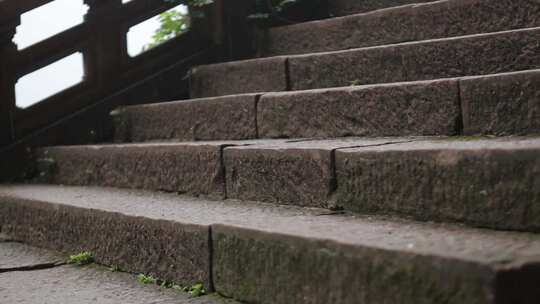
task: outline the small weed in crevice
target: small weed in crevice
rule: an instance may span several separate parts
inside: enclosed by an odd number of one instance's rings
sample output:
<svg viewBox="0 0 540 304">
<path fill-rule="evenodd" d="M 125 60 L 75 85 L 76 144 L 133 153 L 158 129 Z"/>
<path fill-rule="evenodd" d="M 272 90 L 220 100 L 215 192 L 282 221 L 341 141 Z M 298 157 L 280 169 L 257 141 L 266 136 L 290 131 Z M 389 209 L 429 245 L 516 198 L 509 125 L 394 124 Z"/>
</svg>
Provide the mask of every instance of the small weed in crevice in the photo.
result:
<svg viewBox="0 0 540 304">
<path fill-rule="evenodd" d="M 203 284 L 199 283 L 195 284 L 190 287 L 183 287 L 173 282 L 164 280 L 158 279 L 152 276 L 143 274 L 138 274 L 138 280 L 139 282 L 146 285 L 150 284 L 154 284 L 167 289 L 172 289 L 179 292 L 188 293 L 192 297 L 199 297 L 207 294 Z"/>
<path fill-rule="evenodd" d="M 206 294 L 206 291 L 202 283 L 199 283 L 194 285 L 189 288 L 188 293 L 193 297 L 199 297 Z"/>
<path fill-rule="evenodd" d="M 67 262 L 69 264 L 75 264 L 81 266 L 90 264 L 94 262 L 95 261 L 94 257 L 92 253 L 87 251 L 85 251 L 74 255 L 70 255 Z"/>
<path fill-rule="evenodd" d="M 122 270 L 119 267 L 119 266 L 116 265 L 112 265 L 107 269 L 112 272 L 118 272 Z"/>
<path fill-rule="evenodd" d="M 361 85 L 361 81 L 358 79 L 353 79 L 355 80 L 350 81 L 350 86 L 355 87 L 355 86 L 359 86 Z"/>
<path fill-rule="evenodd" d="M 139 274 L 138 277 L 138 281 L 143 284 L 147 285 L 148 284 L 157 284 L 157 279 L 149 275 L 141 274 Z"/>
</svg>

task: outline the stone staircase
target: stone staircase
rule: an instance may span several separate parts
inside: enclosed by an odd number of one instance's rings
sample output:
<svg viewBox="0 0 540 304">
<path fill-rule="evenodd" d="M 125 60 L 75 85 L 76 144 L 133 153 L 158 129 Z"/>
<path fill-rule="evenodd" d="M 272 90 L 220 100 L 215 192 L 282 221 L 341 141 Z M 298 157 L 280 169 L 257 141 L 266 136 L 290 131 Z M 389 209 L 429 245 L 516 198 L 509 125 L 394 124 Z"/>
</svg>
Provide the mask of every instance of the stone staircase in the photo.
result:
<svg viewBox="0 0 540 304">
<path fill-rule="evenodd" d="M 339 17 L 271 29 L 261 38 L 261 58 L 196 67 L 191 76 L 191 100 L 121 108 L 112 113 L 116 125 L 115 144 L 42 148 L 36 158 L 40 174 L 32 184 L 0 186 L 0 231 L 14 239 L 36 246 L 68 252 L 92 251 L 99 263 L 187 285 L 199 282 L 222 295 L 245 303 L 482 303 L 499 304 L 540 303 L 540 87 L 540 3 L 536 0 L 353 1 L 337 0 L 331 6 Z"/>
</svg>

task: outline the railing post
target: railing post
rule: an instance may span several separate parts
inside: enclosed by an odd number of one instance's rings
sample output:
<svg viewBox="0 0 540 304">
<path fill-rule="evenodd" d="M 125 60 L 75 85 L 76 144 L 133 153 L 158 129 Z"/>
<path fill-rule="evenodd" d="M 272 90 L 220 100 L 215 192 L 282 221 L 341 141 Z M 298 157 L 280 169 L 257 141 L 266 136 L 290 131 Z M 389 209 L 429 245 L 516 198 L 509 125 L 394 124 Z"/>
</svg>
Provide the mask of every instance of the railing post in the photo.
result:
<svg viewBox="0 0 540 304">
<path fill-rule="evenodd" d="M 17 80 L 15 77 L 13 62 L 17 51 L 17 46 L 12 40 L 16 32 L 16 28 L 20 23 L 20 18 L 15 18 L 7 22 L 3 21 L 0 25 L 0 146 L 7 145 L 15 140 L 15 129 L 14 131 L 16 105 L 15 94 L 15 84 Z"/>
<path fill-rule="evenodd" d="M 252 0 L 224 0 L 224 12 L 225 40 L 227 52 L 225 60 L 236 60 L 250 58 L 255 54 L 255 49 L 253 44 L 254 34 L 254 26 L 249 22 L 248 17 L 253 11 L 254 5 Z"/>
<path fill-rule="evenodd" d="M 95 84 L 97 89 L 101 90 L 110 88 L 112 83 L 118 80 L 113 78 L 120 74 L 126 51 L 126 43 L 125 34 L 122 29 L 119 11 L 122 5 L 121 0 L 83 0 L 90 8 L 85 18 L 88 25 L 93 36 L 89 44 L 91 48 L 85 54 L 85 67 L 87 79 Z"/>
</svg>

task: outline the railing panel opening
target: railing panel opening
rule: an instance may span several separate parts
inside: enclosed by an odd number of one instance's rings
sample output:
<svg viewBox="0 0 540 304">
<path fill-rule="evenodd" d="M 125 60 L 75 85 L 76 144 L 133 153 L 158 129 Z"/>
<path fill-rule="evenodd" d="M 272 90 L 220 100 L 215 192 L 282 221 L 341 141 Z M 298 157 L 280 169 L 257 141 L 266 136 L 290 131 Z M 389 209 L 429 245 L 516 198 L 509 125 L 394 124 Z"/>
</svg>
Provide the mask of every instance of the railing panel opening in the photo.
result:
<svg viewBox="0 0 540 304">
<path fill-rule="evenodd" d="M 13 40 L 17 45 L 19 49 L 23 49 L 46 39 L 83 22 L 84 17 L 89 7 L 83 3 L 83 0 L 55 0 L 21 15 L 21 24 L 17 29 L 17 33 Z"/>
<path fill-rule="evenodd" d="M 85 73 L 84 70 L 83 55 L 80 51 L 70 55 L 19 79 L 15 87 L 16 99 L 16 106 L 23 109 L 29 107 L 53 95 L 71 87 L 81 82 L 84 78 Z"/>
<path fill-rule="evenodd" d="M 187 5 L 179 5 L 175 7 L 146 20 L 130 28 L 127 34 L 127 44 L 128 54 L 133 57 L 160 45 L 188 31 L 191 23 Z"/>
</svg>

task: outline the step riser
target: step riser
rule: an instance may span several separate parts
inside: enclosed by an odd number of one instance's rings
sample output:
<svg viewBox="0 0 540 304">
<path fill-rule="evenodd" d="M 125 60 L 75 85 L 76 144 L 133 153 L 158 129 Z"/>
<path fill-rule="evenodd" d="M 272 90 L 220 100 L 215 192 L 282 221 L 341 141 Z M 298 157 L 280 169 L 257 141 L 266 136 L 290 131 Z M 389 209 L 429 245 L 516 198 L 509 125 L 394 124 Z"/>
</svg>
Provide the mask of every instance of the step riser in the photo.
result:
<svg viewBox="0 0 540 304">
<path fill-rule="evenodd" d="M 308 237 L 218 224 L 198 225 L 183 223 L 178 220 L 164 220 L 139 215 L 140 208 L 119 213 L 109 210 L 76 207 L 5 196 L 0 197 L 0 229 L 15 239 L 33 245 L 70 253 L 86 250 L 93 252 L 98 263 L 117 266 L 136 273 L 146 273 L 184 285 L 202 282 L 209 288 L 213 285 L 219 293 L 250 303 L 323 303 L 352 304 L 361 301 L 368 304 L 389 303 L 461 303 L 514 304 L 510 299 L 521 299 L 519 303 L 530 304 L 537 303 L 537 289 L 529 284 L 516 286 L 507 284 L 510 280 L 536 282 L 539 274 L 536 260 L 529 256 L 538 245 L 533 236 L 519 235 L 508 236 L 482 231 L 462 231 L 456 227 L 446 230 L 430 227 L 437 236 L 448 232 L 450 241 L 441 240 L 429 235 L 427 227 L 403 223 L 363 224 L 380 231 L 374 234 L 368 231 L 365 240 L 360 239 L 359 243 L 344 243 L 315 235 Z M 444 256 L 445 248 L 456 242 L 460 246 L 480 239 L 493 256 L 498 248 L 506 252 L 500 257 L 484 260 L 471 257 L 479 247 L 458 249 L 450 249 L 454 255 Z M 372 237 L 394 232 L 402 226 L 412 231 L 410 242 L 394 240 L 405 246 L 388 245 L 382 240 L 380 248 Z M 513 256 L 516 263 L 496 263 L 509 254 L 505 246 L 523 247 L 523 261 Z M 280 217 L 270 210 L 262 212 L 282 223 L 291 214 Z M 326 218 L 320 218 L 325 225 L 348 224 Z M 317 226 L 318 221 L 313 218 L 302 223 Z M 199 220 L 189 205 L 187 212 L 195 217 L 191 221 Z M 258 214 L 246 210 L 248 216 Z M 421 241 L 422 236 L 432 241 Z M 166 207 L 156 202 L 156 207 Z M 420 248 L 415 250 L 415 240 Z"/>
<path fill-rule="evenodd" d="M 528 231 L 540 231 L 540 180 L 536 177 L 540 175 L 540 149 L 519 151 L 510 150 L 480 151 L 454 151 L 450 148 L 444 150 L 428 151 L 356 151 L 352 152 L 336 151 L 336 168 L 338 184 L 337 203 L 348 210 L 364 213 L 393 214 L 412 217 L 419 220 L 453 222 L 465 222 L 472 225 L 500 229 L 512 229 Z"/>
<path fill-rule="evenodd" d="M 244 61 L 199 67 L 192 75 L 192 92 L 194 97 L 203 97 L 252 92 L 272 92 L 288 90 L 304 90 L 348 86 L 352 81 L 364 85 L 369 84 L 426 80 L 477 75 L 484 75 L 540 68 L 540 28 L 489 34 L 402 44 L 337 52 Z M 273 70 L 268 71 L 268 66 L 274 66 Z"/>
<path fill-rule="evenodd" d="M 213 245 L 215 251 L 214 277 L 218 292 L 225 296 L 244 300 L 250 303 L 286 304 L 293 303 L 313 303 L 317 304 L 338 303 L 364 303 L 368 304 L 391 303 L 409 304 L 426 303 L 494 303 L 494 292 L 489 284 L 494 280 L 495 270 L 475 264 L 435 257 L 417 255 L 405 252 L 393 252 L 381 249 L 354 247 L 328 241 L 281 237 L 254 231 L 249 231 L 218 226 L 213 228 Z"/>
<path fill-rule="evenodd" d="M 341 50 L 413 41 L 452 37 L 540 26 L 540 3 L 529 0 L 452 0 L 450 1 L 441 1 L 419 5 L 403 6 L 362 15 L 352 16 L 271 29 L 267 35 L 261 53 L 265 56 L 272 56 L 290 54 L 299 54 Z"/>
<path fill-rule="evenodd" d="M 467 79 L 460 81 L 460 94 L 462 102 L 463 123 L 465 135 L 485 134 L 500 135 L 515 135 L 540 134 L 540 71 L 532 72 Z"/>
<path fill-rule="evenodd" d="M 190 79 L 190 98 L 199 98 L 230 95 L 237 94 L 276 91 L 284 91 L 288 90 L 287 67 L 286 57 L 278 57 L 276 58 L 271 58 L 247 61 L 249 64 L 239 64 L 235 62 L 218 64 L 207 66 L 200 66 L 193 69 Z"/>
<path fill-rule="evenodd" d="M 113 146 L 96 149 L 83 147 L 55 148 L 47 148 L 41 150 L 38 157 L 40 163 L 47 163 L 50 168 L 43 168 L 44 178 L 48 181 L 56 184 L 73 185 L 88 185 L 157 190 L 195 195 L 203 195 L 220 198 L 224 195 L 224 181 L 223 168 L 221 162 L 221 145 L 185 145 L 180 147 L 163 146 L 141 147 L 134 146 L 126 147 L 117 147 Z"/>
<path fill-rule="evenodd" d="M 208 140 L 249 139 L 257 138 L 256 112 L 257 95 L 240 95 L 206 100 L 202 102 L 197 100 L 184 101 L 137 107 L 131 107 L 123 108 L 115 114 L 115 141 L 120 142 L 139 142 L 156 139 L 173 139 L 183 141 Z"/>
<path fill-rule="evenodd" d="M 25 201 L 0 196 L 0 230 L 16 240 L 32 245 L 55 250 L 70 254 L 86 251 L 92 252 L 98 264 L 117 266 L 124 271 L 147 274 L 187 286 L 201 282 L 210 287 L 210 267 L 209 230 L 208 226 L 186 225 L 165 221 L 155 220 L 69 206 L 57 205 L 29 200 Z"/>
<path fill-rule="evenodd" d="M 237 149 L 225 149 L 224 162 L 226 169 L 226 179 L 227 194 L 229 198 L 258 201 L 281 204 L 287 204 L 311 207 L 327 208 L 331 207 L 328 198 L 335 187 L 331 150 L 300 150 L 292 152 L 285 151 Z"/>
<path fill-rule="evenodd" d="M 384 83 L 406 81 L 413 81 L 465 76 L 470 75 L 484 75 L 540 68 L 540 29 L 528 30 L 450 40 L 445 40 L 363 49 L 352 51 L 306 56 L 292 57 L 288 60 L 290 74 L 291 90 L 300 90 L 333 87 L 346 85 L 355 80 L 362 84 Z"/>
<path fill-rule="evenodd" d="M 201 139 L 214 140 L 265 138 L 295 138 L 361 136 L 453 135 L 457 134 L 474 135 L 517 135 L 540 134 L 540 70 L 468 78 L 362 87 L 348 87 L 324 90 L 301 91 L 288 93 L 270 93 L 253 96 L 240 95 L 225 97 L 217 101 L 213 99 L 202 99 L 191 102 L 177 102 L 125 108 L 116 115 L 116 132 L 115 137 L 117 141 L 138 141 L 172 139 L 180 141 Z"/>
<path fill-rule="evenodd" d="M 397 6 L 415 3 L 430 2 L 435 0 L 367 0 L 363 1 L 353 0 L 332 0 L 328 2 L 329 8 L 329 12 L 334 16 L 342 16 L 368 12 L 370 11 Z"/>
<path fill-rule="evenodd" d="M 347 88 L 336 90 L 320 90 L 296 92 L 288 94 L 264 94 L 259 103 L 258 110 L 259 137 L 264 138 L 339 137 L 348 136 L 397 136 L 420 135 L 455 135 L 461 132 L 458 80 L 446 80 L 435 82 L 372 87 L 363 89 Z"/>
<path fill-rule="evenodd" d="M 437 141 L 426 151 L 424 144 L 431 145 L 430 141 L 416 139 L 411 149 L 405 143 L 413 139 L 350 141 L 303 147 L 294 142 L 276 145 L 254 144 L 249 146 L 227 147 L 219 154 L 219 147 L 195 147 L 188 145 L 179 145 L 166 150 L 183 161 L 172 162 L 155 151 L 155 147 L 139 148 L 107 148 L 118 151 L 116 157 L 106 157 L 114 152 L 95 154 L 82 148 L 58 148 L 47 156 L 55 165 L 50 182 L 73 185 L 94 185 L 161 190 L 244 200 L 254 200 L 277 204 L 328 208 L 343 207 L 347 210 L 362 212 L 403 215 L 422 220 L 434 220 L 465 223 L 476 226 L 525 231 L 540 231 L 540 210 L 537 203 L 540 199 L 540 180 L 535 177 L 540 175 L 540 149 L 537 140 L 528 140 L 504 143 L 505 149 L 489 148 L 488 142 Z M 467 145 L 465 149 L 454 149 L 446 143 Z M 141 154 L 147 157 L 142 159 L 132 154 Z M 93 172 L 88 177 L 84 172 Z M 214 151 L 207 157 L 208 150 Z M 362 148 L 346 150 L 353 147 Z"/>
<path fill-rule="evenodd" d="M 225 150 L 226 183 L 228 197 L 243 200 L 254 200 L 281 204 L 328 208 L 343 207 L 347 210 L 371 214 L 391 214 L 414 217 L 419 220 L 431 220 L 466 223 L 471 225 L 499 229 L 530 231 L 540 231 L 540 210 L 537 203 L 540 199 L 540 181 L 534 177 L 540 175 L 540 149 L 522 150 L 454 150 L 444 147 L 427 152 L 420 147 L 415 151 L 399 150 L 400 144 L 388 145 L 387 150 L 374 151 L 367 147 L 349 152 L 337 146 L 334 154 L 331 150 L 307 149 L 293 149 L 269 150 L 263 147 L 229 148 Z"/>
</svg>

